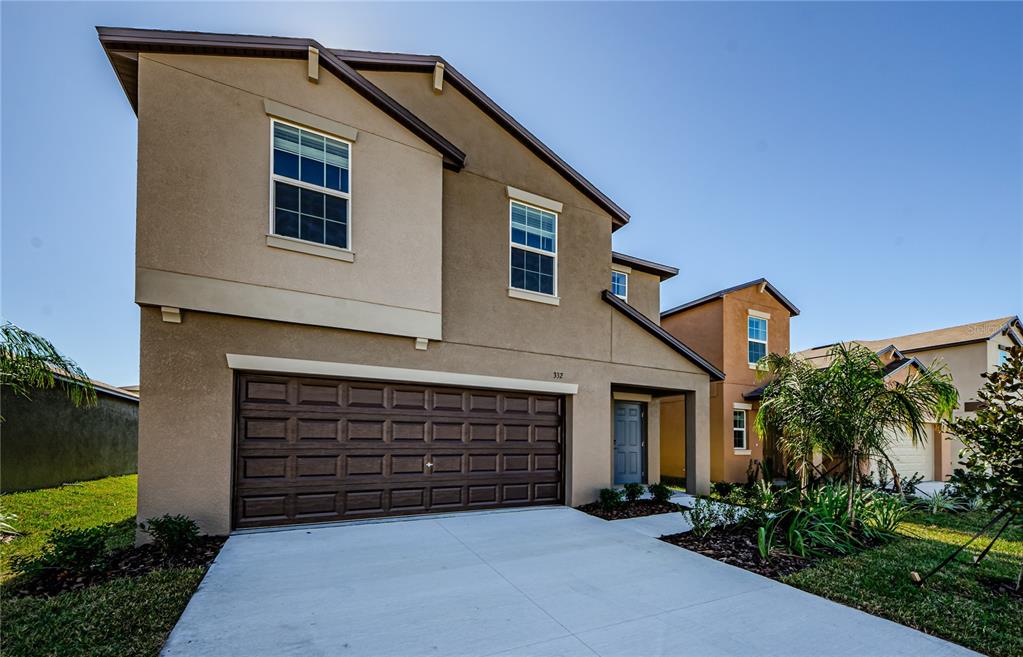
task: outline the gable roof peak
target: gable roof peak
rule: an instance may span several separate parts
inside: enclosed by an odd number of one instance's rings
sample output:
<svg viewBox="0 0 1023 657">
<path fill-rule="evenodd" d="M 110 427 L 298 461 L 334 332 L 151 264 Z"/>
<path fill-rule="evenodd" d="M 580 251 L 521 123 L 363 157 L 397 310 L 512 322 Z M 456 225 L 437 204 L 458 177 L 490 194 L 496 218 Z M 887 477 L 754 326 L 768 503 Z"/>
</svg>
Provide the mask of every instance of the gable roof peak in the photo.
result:
<svg viewBox="0 0 1023 657">
<path fill-rule="evenodd" d="M 661 318 L 699 306 L 711 301 L 722 298 L 728 294 L 757 285 L 763 286 L 763 290 L 769 293 L 788 310 L 793 317 L 800 315 L 800 310 L 763 276 L 762 277 L 751 281 L 713 292 L 707 295 L 672 308 L 661 313 Z"/>
</svg>

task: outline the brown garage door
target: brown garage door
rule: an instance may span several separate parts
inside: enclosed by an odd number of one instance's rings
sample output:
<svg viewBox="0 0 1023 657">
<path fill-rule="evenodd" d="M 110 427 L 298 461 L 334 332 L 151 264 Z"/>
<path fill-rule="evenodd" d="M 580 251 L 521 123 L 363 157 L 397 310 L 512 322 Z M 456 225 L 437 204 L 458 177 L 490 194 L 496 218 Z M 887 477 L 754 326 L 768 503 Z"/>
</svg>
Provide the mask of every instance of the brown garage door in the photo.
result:
<svg viewBox="0 0 1023 657">
<path fill-rule="evenodd" d="M 251 374 L 237 375 L 236 446 L 234 485 L 234 526 L 245 527 L 554 503 L 562 501 L 562 473 L 563 399 L 556 396 L 487 390 Z"/>
</svg>

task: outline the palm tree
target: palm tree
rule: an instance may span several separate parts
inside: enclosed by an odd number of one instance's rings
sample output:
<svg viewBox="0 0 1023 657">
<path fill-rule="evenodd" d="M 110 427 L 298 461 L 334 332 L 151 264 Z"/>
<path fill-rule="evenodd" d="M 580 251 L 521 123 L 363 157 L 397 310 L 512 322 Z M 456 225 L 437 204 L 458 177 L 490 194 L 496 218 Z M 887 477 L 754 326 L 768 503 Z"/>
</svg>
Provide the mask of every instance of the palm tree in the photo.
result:
<svg viewBox="0 0 1023 657">
<path fill-rule="evenodd" d="M 854 507 L 860 464 L 873 458 L 882 458 L 891 463 L 887 453 L 899 429 L 908 432 L 914 445 L 927 440 L 927 422 L 949 418 L 958 401 L 957 392 L 945 367 L 915 369 L 902 381 L 888 380 L 884 362 L 874 352 L 858 344 L 838 344 L 828 352 L 829 364 L 822 368 L 815 368 L 796 355 L 771 355 L 764 360 L 761 369 L 776 378 L 767 386 L 756 420 L 758 431 L 774 431 L 779 437 L 782 448 L 800 464 L 801 473 L 805 475 L 807 463 L 815 451 L 839 458 L 845 465 L 848 482 L 848 514 L 855 521 Z"/>
<path fill-rule="evenodd" d="M 10 322 L 4 322 L 0 327 L 0 388 L 6 388 L 17 394 L 28 398 L 32 389 L 62 388 L 75 406 L 90 406 L 96 403 L 96 394 L 92 382 L 81 368 L 72 360 L 64 356 L 46 339 L 23 329 Z"/>
</svg>

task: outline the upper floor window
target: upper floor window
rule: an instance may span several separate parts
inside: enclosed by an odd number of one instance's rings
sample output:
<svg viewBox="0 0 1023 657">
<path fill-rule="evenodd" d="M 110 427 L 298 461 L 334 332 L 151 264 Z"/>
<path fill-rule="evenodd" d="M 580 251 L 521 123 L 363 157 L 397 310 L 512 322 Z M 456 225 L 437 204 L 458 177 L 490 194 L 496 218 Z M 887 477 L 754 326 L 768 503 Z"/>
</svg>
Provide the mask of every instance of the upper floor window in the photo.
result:
<svg viewBox="0 0 1023 657">
<path fill-rule="evenodd" d="M 272 123 L 273 155 L 271 205 L 273 209 L 272 232 L 277 235 L 345 249 L 350 249 L 350 143 L 273 119 Z"/>
<path fill-rule="evenodd" d="M 1009 352 L 1003 349 L 1000 349 L 997 367 L 999 368 L 1007 362 L 1009 357 Z"/>
<path fill-rule="evenodd" d="M 624 273 L 624 272 L 612 271 L 611 278 L 611 292 L 623 300 L 627 301 L 628 293 L 628 274 Z"/>
<path fill-rule="evenodd" d="M 767 319 L 753 316 L 748 316 L 748 364 L 754 365 L 767 354 Z"/>
<path fill-rule="evenodd" d="M 748 449 L 746 426 L 746 410 L 733 410 L 733 448 L 737 450 L 743 450 Z"/>
<path fill-rule="evenodd" d="M 510 287 L 517 289 L 555 296 L 557 292 L 557 214 L 515 201 L 510 201 Z"/>
</svg>

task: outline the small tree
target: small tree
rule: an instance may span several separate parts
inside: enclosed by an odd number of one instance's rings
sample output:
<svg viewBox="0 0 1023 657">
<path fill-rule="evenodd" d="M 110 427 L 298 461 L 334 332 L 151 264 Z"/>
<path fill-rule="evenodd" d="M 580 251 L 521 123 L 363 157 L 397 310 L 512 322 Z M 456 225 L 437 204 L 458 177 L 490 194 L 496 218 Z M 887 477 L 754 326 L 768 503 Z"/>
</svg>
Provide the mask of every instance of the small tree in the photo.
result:
<svg viewBox="0 0 1023 657">
<path fill-rule="evenodd" d="M 964 443 L 960 458 L 971 477 L 983 484 L 980 488 L 981 496 L 991 510 L 997 513 L 1005 512 L 1010 521 L 1020 522 L 1023 517 L 1023 347 L 1015 346 L 1009 352 L 1008 358 L 995 372 L 982 374 L 986 381 L 978 394 L 979 407 L 974 417 L 960 417 L 951 423 L 950 430 Z M 1023 575 L 1022 569 L 1016 585 L 1018 589 Z"/>
<path fill-rule="evenodd" d="M 64 356 L 46 339 L 23 329 L 10 322 L 4 322 L 0 327 L 0 387 L 8 389 L 16 394 L 29 398 L 31 390 L 61 387 L 75 406 L 89 406 L 96 403 L 96 394 L 92 382 L 81 368 L 72 360 Z"/>
<path fill-rule="evenodd" d="M 974 561 L 979 562 L 990 550 L 999 537 L 1009 525 L 1023 521 L 1023 347 L 1015 346 L 1010 350 L 1008 359 L 994 372 L 981 375 L 986 381 L 978 393 L 979 408 L 974 417 L 960 417 L 950 423 L 950 431 L 961 440 L 964 446 L 959 459 L 964 463 L 969 480 L 977 483 L 976 490 L 994 514 L 987 525 L 924 576 L 912 573 L 913 580 L 922 585 L 927 579 L 947 565 L 961 552 L 989 529 L 1002 522 L 991 541 Z M 1016 579 L 1016 590 L 1023 586 L 1023 566 Z"/>
</svg>

